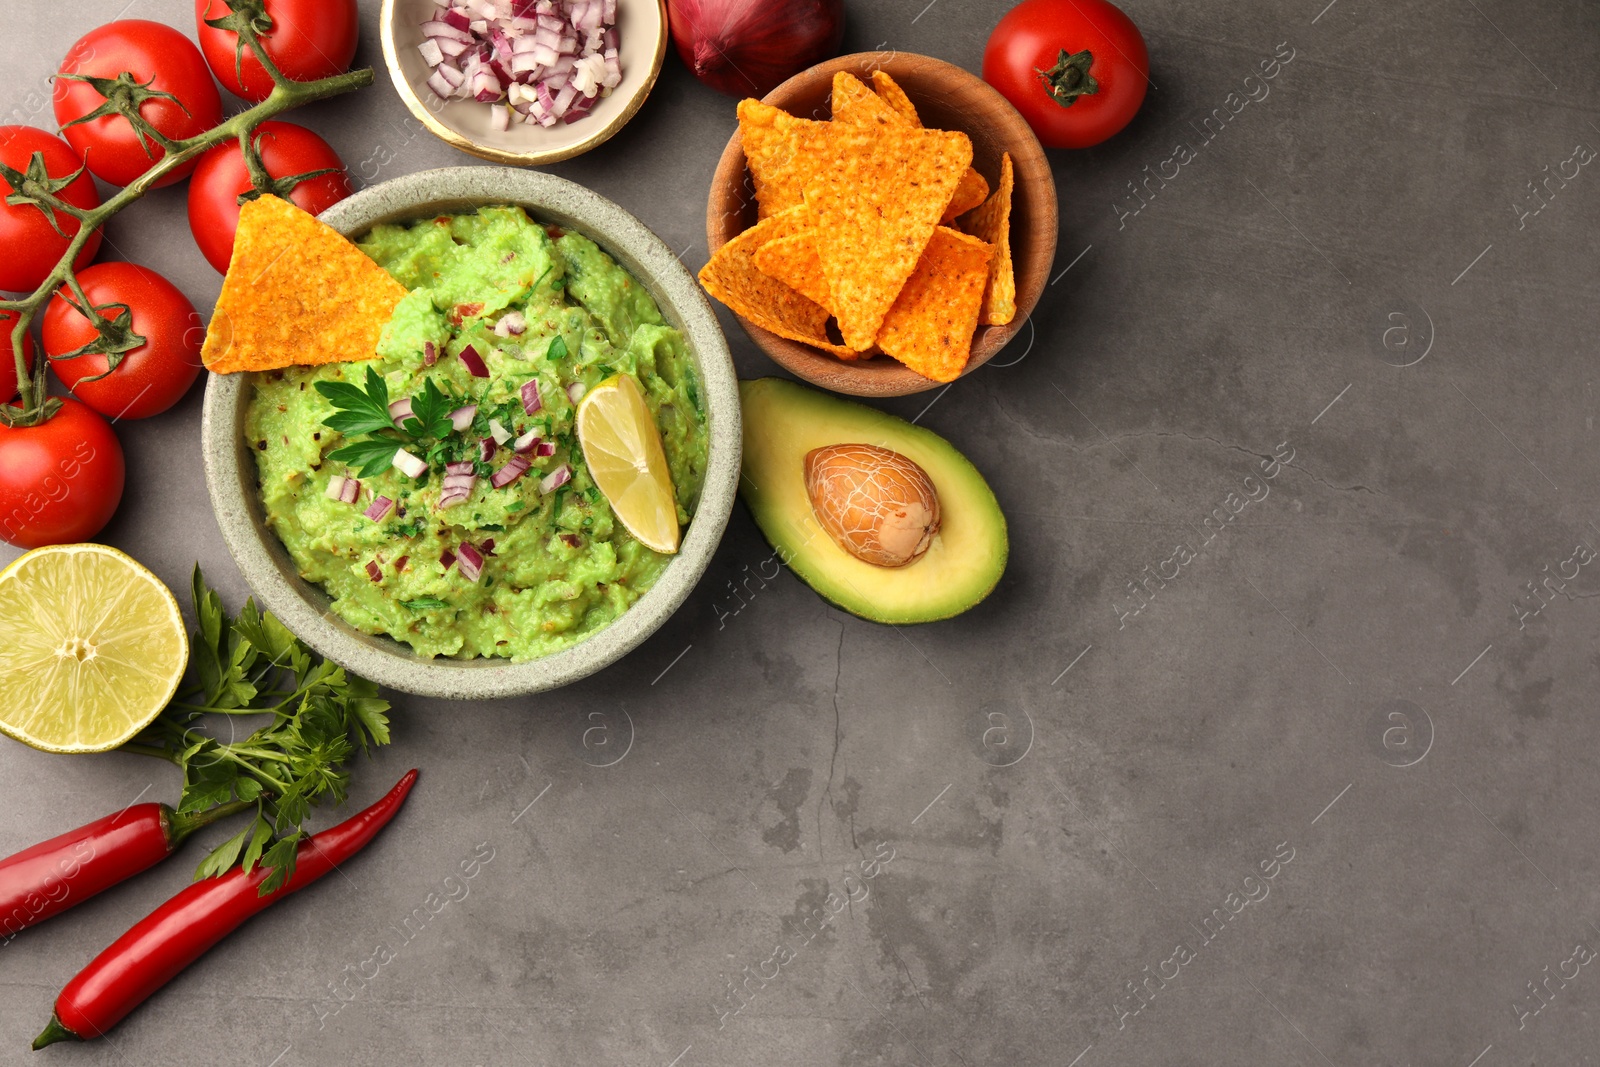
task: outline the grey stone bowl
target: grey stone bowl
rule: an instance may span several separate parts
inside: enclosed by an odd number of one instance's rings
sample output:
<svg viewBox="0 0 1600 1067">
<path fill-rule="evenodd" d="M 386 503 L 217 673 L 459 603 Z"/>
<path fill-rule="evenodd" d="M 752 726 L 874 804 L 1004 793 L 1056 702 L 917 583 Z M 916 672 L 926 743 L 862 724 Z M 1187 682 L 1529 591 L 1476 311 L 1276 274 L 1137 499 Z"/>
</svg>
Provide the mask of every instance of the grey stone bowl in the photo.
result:
<svg viewBox="0 0 1600 1067">
<path fill-rule="evenodd" d="M 206 477 L 215 515 L 233 558 L 260 601 L 297 636 L 333 662 L 389 688 L 420 695 L 456 699 L 492 699 L 528 695 L 571 683 L 616 662 L 657 630 L 685 600 L 710 563 L 731 514 L 741 464 L 741 417 L 736 375 L 724 337 L 700 287 L 665 243 L 622 207 L 573 182 L 538 172 L 495 167 L 455 167 L 407 175 L 365 189 L 326 211 L 321 220 L 353 239 L 380 223 L 406 221 L 493 204 L 518 204 L 537 217 L 590 236 L 653 292 L 667 321 L 685 335 L 699 374 L 708 423 L 709 454 L 706 480 L 699 506 L 678 553 L 652 589 L 609 626 L 566 650 L 525 664 L 492 659 L 460 660 L 422 657 L 398 641 L 361 632 L 331 613 L 329 596 L 301 577 L 283 545 L 263 520 L 254 459 L 243 434 L 246 409 L 253 392 L 250 374 L 211 375 L 205 392 L 202 439 Z"/>
</svg>

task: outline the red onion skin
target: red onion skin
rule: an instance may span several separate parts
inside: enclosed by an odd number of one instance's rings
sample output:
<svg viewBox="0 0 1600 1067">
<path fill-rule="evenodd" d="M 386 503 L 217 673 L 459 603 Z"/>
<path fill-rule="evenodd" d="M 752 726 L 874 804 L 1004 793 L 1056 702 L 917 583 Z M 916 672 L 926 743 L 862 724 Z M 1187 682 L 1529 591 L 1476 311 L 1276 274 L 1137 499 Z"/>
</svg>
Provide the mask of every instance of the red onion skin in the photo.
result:
<svg viewBox="0 0 1600 1067">
<path fill-rule="evenodd" d="M 814 64 L 839 54 L 846 20 L 842 0 L 668 0 L 669 25 L 677 53 L 696 78 L 713 89 L 735 98 L 763 97 L 782 82 Z"/>
</svg>

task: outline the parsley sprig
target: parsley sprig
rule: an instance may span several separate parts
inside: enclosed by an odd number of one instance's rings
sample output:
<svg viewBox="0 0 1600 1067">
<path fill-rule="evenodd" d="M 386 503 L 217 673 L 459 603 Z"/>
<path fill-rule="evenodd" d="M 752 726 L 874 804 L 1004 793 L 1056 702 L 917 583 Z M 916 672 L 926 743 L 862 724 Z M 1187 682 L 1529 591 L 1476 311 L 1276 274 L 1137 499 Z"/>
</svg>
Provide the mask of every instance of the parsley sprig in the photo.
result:
<svg viewBox="0 0 1600 1067">
<path fill-rule="evenodd" d="M 454 430 L 448 415 L 457 405 L 455 398 L 441 390 L 431 376 L 425 380 L 422 390 L 412 398 L 412 415 L 397 426 L 390 413 L 390 398 L 386 382 L 368 365 L 364 386 L 345 381 L 318 381 L 315 388 L 334 405 L 336 412 L 324 420 L 325 424 L 351 441 L 329 453 L 328 458 L 358 471 L 362 477 L 374 477 L 391 465 L 398 450 L 414 443 L 441 442 Z"/>
<path fill-rule="evenodd" d="M 197 566 L 193 578 L 193 599 L 199 627 L 190 640 L 194 684 L 163 712 L 125 749 L 170 760 L 182 770 L 184 784 L 178 812 L 201 812 L 238 801 L 255 806 L 255 816 L 243 830 L 214 849 L 196 870 L 196 879 L 223 873 L 237 864 L 249 872 L 259 864 L 271 872 L 260 888 L 261 896 L 272 892 L 291 876 L 311 807 L 330 796 L 336 804 L 346 800 L 351 755 L 389 742 L 388 702 L 380 697 L 377 686 L 324 659 L 295 637 L 269 612 L 260 611 L 252 599 L 231 619 Z M 226 740 L 200 728 L 201 721 L 211 715 L 270 716 L 270 720 L 241 739 L 231 727 Z"/>
</svg>

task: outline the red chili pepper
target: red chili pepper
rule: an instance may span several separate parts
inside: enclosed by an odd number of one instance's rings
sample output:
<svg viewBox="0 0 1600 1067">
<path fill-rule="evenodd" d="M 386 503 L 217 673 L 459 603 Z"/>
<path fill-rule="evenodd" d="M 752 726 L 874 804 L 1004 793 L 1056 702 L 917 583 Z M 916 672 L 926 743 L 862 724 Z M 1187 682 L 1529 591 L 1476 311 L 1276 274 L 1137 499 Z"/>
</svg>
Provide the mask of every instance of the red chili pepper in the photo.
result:
<svg viewBox="0 0 1600 1067">
<path fill-rule="evenodd" d="M 35 1050 L 61 1040 L 101 1037 L 126 1015 L 248 919 L 284 897 L 319 879 L 362 849 L 398 812 L 418 776 L 413 768 L 381 800 L 346 821 L 312 836 L 299 845 L 294 873 L 280 889 L 264 897 L 257 890 L 270 872 L 259 867 L 247 874 L 238 866 L 223 874 L 191 884 L 128 931 L 70 980 L 58 997 L 50 1023 L 32 1045 Z"/>
<path fill-rule="evenodd" d="M 188 836 L 206 825 L 255 805 L 254 801 L 237 801 L 202 812 L 181 814 L 165 804 L 137 804 L 0 860 L 0 938 L 8 939 L 21 930 L 58 914 L 169 857 Z"/>
</svg>

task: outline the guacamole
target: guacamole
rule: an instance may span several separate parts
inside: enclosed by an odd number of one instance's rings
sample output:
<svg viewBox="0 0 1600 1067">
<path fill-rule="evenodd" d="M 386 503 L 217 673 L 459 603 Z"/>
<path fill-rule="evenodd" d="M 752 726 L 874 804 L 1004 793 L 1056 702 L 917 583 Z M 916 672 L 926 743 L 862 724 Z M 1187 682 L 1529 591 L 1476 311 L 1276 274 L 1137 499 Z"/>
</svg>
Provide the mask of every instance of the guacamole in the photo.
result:
<svg viewBox="0 0 1600 1067">
<path fill-rule="evenodd" d="M 704 480 L 709 445 L 696 375 L 686 344 L 642 285 L 586 236 L 537 223 L 518 207 L 487 207 L 470 214 L 375 228 L 358 246 L 409 290 L 384 330 L 375 359 L 258 373 L 246 421 L 267 520 L 304 578 L 328 592 L 334 613 L 364 632 L 389 635 L 429 657 L 536 659 L 572 645 L 611 623 L 652 586 L 671 559 L 634 540 L 590 478 L 573 424 L 581 392 L 618 373 L 635 377 L 661 434 L 682 524 L 692 520 Z M 350 388 L 370 391 L 369 367 L 382 380 L 372 405 L 400 403 L 396 425 L 362 431 L 341 417 Z M 409 454 L 415 478 L 382 457 L 389 443 Z"/>
</svg>

